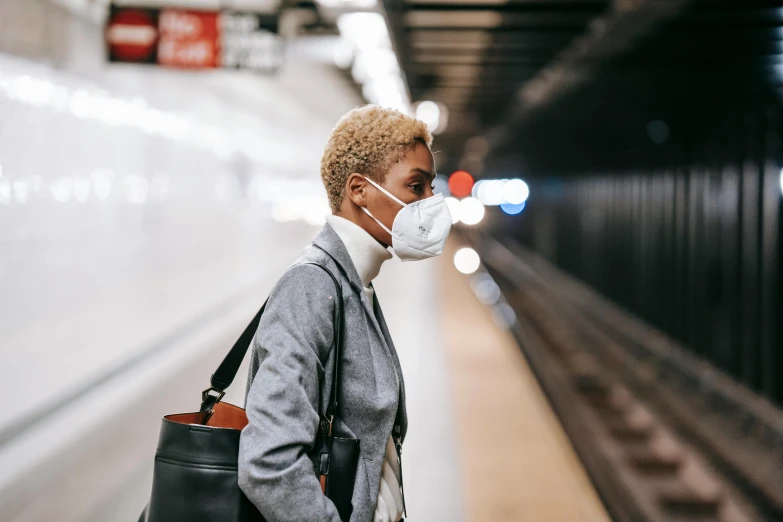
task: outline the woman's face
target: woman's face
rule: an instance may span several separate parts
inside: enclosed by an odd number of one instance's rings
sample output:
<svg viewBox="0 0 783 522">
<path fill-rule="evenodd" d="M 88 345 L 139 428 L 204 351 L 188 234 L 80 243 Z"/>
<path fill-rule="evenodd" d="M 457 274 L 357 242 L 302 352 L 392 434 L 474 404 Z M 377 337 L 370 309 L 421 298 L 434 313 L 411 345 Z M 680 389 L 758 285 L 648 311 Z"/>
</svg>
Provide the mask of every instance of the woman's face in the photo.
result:
<svg viewBox="0 0 783 522">
<path fill-rule="evenodd" d="M 429 147 L 422 143 L 417 143 L 415 147 L 405 155 L 389 169 L 381 186 L 405 203 L 408 204 L 434 196 L 432 185 L 435 173 L 434 159 Z M 392 230 L 392 225 L 397 214 L 402 208 L 399 203 L 390 198 L 371 184 L 367 182 L 364 192 L 367 209 L 388 228 Z M 388 246 L 392 244 L 392 236 L 366 215 L 367 219 L 363 224 L 365 229 L 378 240 Z"/>
</svg>

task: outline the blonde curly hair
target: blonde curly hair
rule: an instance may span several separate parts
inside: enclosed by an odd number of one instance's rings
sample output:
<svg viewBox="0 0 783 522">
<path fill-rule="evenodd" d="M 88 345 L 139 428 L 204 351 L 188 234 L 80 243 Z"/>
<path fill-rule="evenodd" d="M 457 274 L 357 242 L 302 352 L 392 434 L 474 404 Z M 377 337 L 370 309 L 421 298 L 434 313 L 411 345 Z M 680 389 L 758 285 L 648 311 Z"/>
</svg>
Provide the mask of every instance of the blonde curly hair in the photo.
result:
<svg viewBox="0 0 783 522">
<path fill-rule="evenodd" d="M 432 142 L 432 136 L 424 122 L 404 114 L 396 110 L 374 105 L 366 105 L 351 110 L 342 117 L 332 131 L 326 144 L 320 167 L 321 176 L 333 211 L 337 211 L 342 203 L 346 181 L 352 173 L 364 174 L 378 183 L 383 183 L 386 172 L 418 143 L 424 143 L 429 147 Z"/>
</svg>

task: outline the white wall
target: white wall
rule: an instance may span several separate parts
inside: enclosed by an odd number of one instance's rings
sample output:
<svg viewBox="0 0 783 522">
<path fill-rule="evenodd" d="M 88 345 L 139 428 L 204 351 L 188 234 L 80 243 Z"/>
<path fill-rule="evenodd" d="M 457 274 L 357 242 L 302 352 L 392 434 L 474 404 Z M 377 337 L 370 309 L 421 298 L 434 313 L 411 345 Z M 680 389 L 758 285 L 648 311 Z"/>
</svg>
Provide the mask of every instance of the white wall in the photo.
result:
<svg viewBox="0 0 783 522">
<path fill-rule="evenodd" d="M 0 0 L 0 266 L 0 381 L 10 394 L 0 415 L 0 491 L 30 469 L 15 468 L 2 459 L 11 453 L 10 430 L 119 367 L 212 310 L 242 305 L 241 317 L 261 302 L 273 279 L 310 239 L 328 208 L 317 171 L 324 140 L 340 114 L 361 103 L 348 83 L 331 67 L 290 58 L 279 76 L 267 77 L 241 72 L 183 72 L 104 64 L 100 26 L 44 0 Z"/>
</svg>

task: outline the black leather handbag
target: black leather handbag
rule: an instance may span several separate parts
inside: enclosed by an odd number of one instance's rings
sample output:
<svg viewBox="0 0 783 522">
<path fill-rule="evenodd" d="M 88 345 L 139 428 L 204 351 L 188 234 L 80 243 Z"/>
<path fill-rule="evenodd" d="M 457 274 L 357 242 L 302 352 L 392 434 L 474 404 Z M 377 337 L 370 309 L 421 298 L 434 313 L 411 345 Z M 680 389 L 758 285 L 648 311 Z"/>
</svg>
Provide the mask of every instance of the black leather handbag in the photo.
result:
<svg viewBox="0 0 783 522">
<path fill-rule="evenodd" d="M 244 409 L 220 400 L 232 382 L 251 343 L 266 306 L 265 302 L 211 377 L 211 386 L 202 392 L 201 406 L 198 412 L 170 414 L 163 417 L 155 459 L 151 497 L 139 518 L 139 522 L 265 522 L 260 513 L 239 488 L 237 477 L 240 432 L 249 423 Z M 331 429 L 337 409 L 344 316 L 341 286 L 329 269 L 316 263 L 309 263 L 320 267 L 328 273 L 336 285 L 337 295 L 334 312 L 334 361 L 332 387 L 327 407 L 321 416 L 319 431 L 314 447 L 316 452 L 314 471 L 318 476 L 323 493 L 333 501 L 343 521 L 349 521 L 352 510 L 351 502 L 360 449 L 358 439 L 336 437 Z"/>
</svg>

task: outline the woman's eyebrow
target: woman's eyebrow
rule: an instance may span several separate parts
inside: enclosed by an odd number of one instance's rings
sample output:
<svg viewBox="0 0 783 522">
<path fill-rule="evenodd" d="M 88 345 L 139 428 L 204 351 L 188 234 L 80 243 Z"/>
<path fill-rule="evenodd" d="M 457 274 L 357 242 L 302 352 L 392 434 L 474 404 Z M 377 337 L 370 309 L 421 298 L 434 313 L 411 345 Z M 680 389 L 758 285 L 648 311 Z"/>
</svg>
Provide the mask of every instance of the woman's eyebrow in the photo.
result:
<svg viewBox="0 0 783 522">
<path fill-rule="evenodd" d="M 412 172 L 421 174 L 428 178 L 429 178 L 430 181 L 434 180 L 435 176 L 434 174 L 420 168 L 415 168 L 411 169 L 411 173 Z"/>
</svg>

